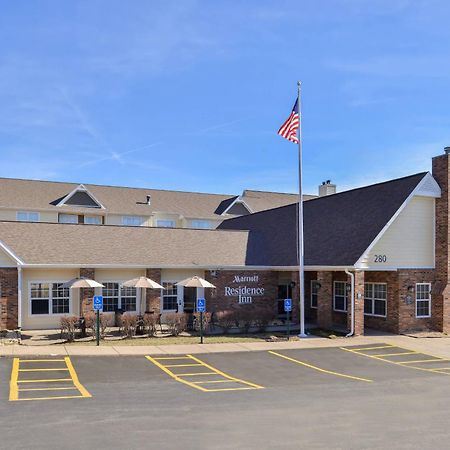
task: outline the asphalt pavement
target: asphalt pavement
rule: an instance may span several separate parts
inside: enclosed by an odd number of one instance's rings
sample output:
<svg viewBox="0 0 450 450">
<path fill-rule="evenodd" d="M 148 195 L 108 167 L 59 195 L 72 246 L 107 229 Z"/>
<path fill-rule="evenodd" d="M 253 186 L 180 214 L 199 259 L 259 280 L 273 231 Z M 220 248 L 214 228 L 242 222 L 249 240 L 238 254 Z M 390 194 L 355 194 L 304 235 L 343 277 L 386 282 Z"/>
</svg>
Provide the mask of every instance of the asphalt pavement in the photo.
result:
<svg viewBox="0 0 450 450">
<path fill-rule="evenodd" d="M 450 433 L 448 426 L 450 383 L 450 361 L 379 342 L 370 345 L 339 348 L 281 350 L 254 352 L 197 354 L 192 357 L 186 354 L 152 357 L 139 356 L 5 357 L 0 358 L 0 429 L 1 449 L 77 449 L 84 447 L 99 449 L 282 449 L 305 448 L 351 449 L 406 448 L 448 448 Z"/>
</svg>

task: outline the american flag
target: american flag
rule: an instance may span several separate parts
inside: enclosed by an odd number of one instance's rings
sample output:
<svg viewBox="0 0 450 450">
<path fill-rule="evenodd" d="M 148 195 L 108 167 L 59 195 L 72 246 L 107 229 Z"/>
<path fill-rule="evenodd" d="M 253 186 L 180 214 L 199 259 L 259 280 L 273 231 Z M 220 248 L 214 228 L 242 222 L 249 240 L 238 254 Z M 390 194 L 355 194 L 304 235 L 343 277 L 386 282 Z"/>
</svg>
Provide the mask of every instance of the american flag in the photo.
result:
<svg viewBox="0 0 450 450">
<path fill-rule="evenodd" d="M 284 122 L 278 131 L 278 134 L 284 138 L 292 142 L 297 143 L 299 142 L 297 134 L 297 131 L 299 127 L 299 119 L 298 98 L 295 103 L 291 113 L 287 120 Z"/>
</svg>

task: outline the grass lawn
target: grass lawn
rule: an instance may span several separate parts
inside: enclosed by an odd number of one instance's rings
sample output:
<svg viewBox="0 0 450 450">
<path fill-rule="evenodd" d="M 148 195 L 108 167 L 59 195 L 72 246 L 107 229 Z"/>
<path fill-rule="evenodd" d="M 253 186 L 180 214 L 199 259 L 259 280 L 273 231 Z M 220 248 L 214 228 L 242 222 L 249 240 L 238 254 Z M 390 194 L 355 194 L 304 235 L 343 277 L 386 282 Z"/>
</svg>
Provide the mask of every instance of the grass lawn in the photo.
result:
<svg viewBox="0 0 450 450">
<path fill-rule="evenodd" d="M 182 344 L 196 344 L 200 342 L 200 336 L 168 336 L 166 337 L 134 338 L 130 339 L 113 340 L 105 339 L 101 341 L 100 345 L 108 345 L 112 346 L 125 345 L 139 346 L 140 345 L 147 345 L 151 346 Z M 263 333 L 265 334 L 238 335 L 204 336 L 204 343 L 229 343 L 252 342 L 259 342 L 263 341 L 271 336 L 276 336 L 281 339 L 285 338 L 285 335 L 277 333 Z M 89 341 L 76 341 L 67 345 L 95 345 L 95 340 Z M 291 336 L 290 340 L 298 340 L 298 336 Z"/>
</svg>

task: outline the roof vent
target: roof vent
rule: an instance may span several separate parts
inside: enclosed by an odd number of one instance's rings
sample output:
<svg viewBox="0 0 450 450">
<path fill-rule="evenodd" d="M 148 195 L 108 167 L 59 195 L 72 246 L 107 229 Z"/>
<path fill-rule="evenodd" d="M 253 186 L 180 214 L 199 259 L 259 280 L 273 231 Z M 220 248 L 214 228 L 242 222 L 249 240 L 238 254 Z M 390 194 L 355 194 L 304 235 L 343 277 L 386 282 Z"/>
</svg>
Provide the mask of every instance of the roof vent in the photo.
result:
<svg viewBox="0 0 450 450">
<path fill-rule="evenodd" d="M 445 148 L 444 146 L 444 151 L 447 155 L 450 154 L 450 146 L 446 146 Z"/>
<path fill-rule="evenodd" d="M 147 205 L 151 205 L 151 195 L 147 195 L 146 198 L 146 203 Z"/>
<path fill-rule="evenodd" d="M 321 197 L 334 194 L 336 193 L 336 185 L 331 183 L 331 180 L 327 180 L 322 182 L 322 183 L 319 187 L 319 197 Z"/>
</svg>

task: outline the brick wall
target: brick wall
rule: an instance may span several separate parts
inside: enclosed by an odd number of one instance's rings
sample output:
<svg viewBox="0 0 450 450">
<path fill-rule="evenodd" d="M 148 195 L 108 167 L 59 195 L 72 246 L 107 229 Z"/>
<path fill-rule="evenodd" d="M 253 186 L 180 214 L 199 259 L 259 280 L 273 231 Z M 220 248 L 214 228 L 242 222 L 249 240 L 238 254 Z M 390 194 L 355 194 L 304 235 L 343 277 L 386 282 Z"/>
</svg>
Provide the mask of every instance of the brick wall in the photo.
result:
<svg viewBox="0 0 450 450">
<path fill-rule="evenodd" d="M 146 311 L 153 311 L 157 314 L 159 314 L 161 309 L 161 293 L 159 289 L 146 289 Z M 161 269 L 146 269 L 146 277 L 147 277 L 158 283 L 161 283 Z"/>
<path fill-rule="evenodd" d="M 0 329 L 16 329 L 18 326 L 18 272 L 16 268 L 1 268 L 0 271 Z"/>
<path fill-rule="evenodd" d="M 214 276 L 207 270 L 205 278 L 210 282 L 216 286 L 216 289 L 205 289 L 205 295 L 207 302 L 207 310 L 213 312 L 224 310 L 233 310 L 245 308 L 256 312 L 260 307 L 268 307 L 273 310 L 275 316 L 277 312 L 278 280 L 278 273 L 273 271 L 220 271 Z M 230 287 L 235 288 L 240 286 L 264 288 L 264 294 L 259 296 L 252 296 L 252 303 L 248 304 L 238 304 L 238 296 L 225 296 L 225 287 Z M 248 277 L 258 276 L 258 282 L 233 282 L 236 275 Z M 299 314 L 297 309 L 297 313 L 294 309 L 295 314 Z M 294 301 L 294 307 L 299 308 L 295 306 L 296 301 Z"/>
<path fill-rule="evenodd" d="M 446 332 L 450 332 L 450 274 L 449 245 L 450 241 L 449 237 L 450 229 L 449 223 L 450 219 L 449 214 L 449 186 L 450 166 L 449 161 L 450 155 L 443 154 L 433 158 L 432 163 L 432 172 L 442 191 L 440 198 L 436 199 L 435 208 L 435 260 L 436 264 L 435 277 L 436 283 L 433 290 L 433 314 L 436 313 L 436 319 L 434 323 L 438 330 Z"/>
<path fill-rule="evenodd" d="M 84 316 L 88 312 L 93 310 L 92 301 L 95 294 L 94 288 L 82 288 L 78 290 L 80 291 L 81 315 Z M 80 268 L 80 278 L 86 278 L 90 279 L 95 280 L 95 269 L 91 268 Z"/>
<path fill-rule="evenodd" d="M 311 280 L 317 280 L 317 272 L 313 271 L 314 272 L 305 272 L 305 316 L 307 321 L 314 322 L 317 320 L 317 308 L 311 308 Z"/>
<path fill-rule="evenodd" d="M 320 328 L 329 329 L 332 327 L 333 321 L 332 303 L 333 287 L 333 272 L 317 271 L 317 280 L 321 286 L 318 292 L 318 300 L 317 319 L 317 323 Z"/>
</svg>

